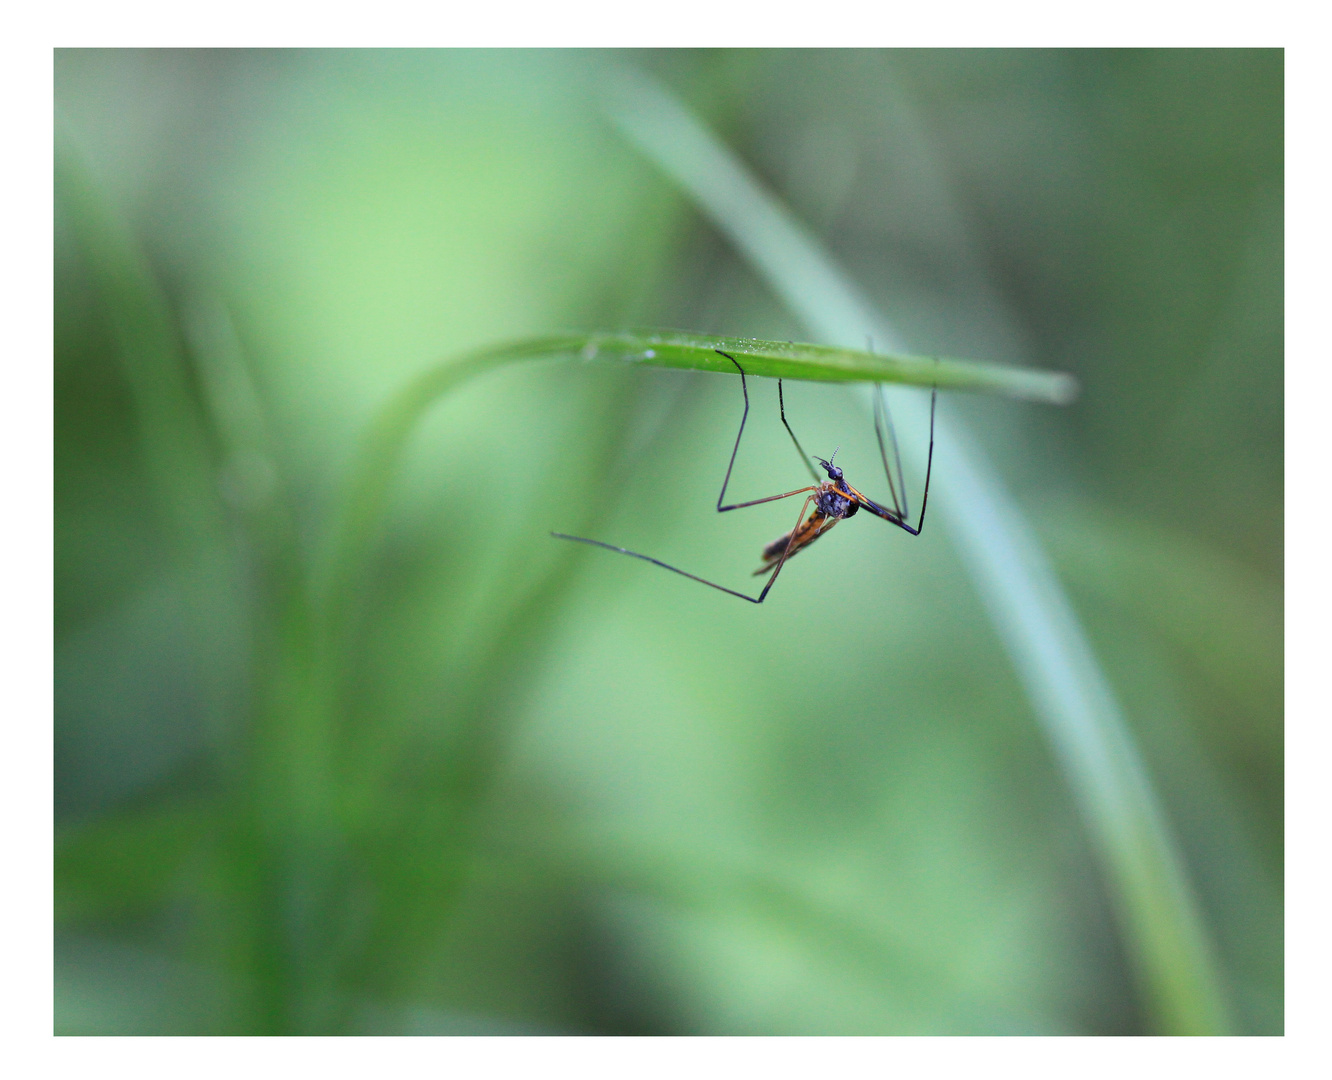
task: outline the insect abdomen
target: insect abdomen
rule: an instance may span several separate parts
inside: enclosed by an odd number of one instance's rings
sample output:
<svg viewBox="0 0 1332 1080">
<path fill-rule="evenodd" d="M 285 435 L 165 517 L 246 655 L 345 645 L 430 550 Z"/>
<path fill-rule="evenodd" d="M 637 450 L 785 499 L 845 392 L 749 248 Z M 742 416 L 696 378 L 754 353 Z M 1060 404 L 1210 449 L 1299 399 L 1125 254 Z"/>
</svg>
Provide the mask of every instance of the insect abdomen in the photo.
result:
<svg viewBox="0 0 1332 1080">
<path fill-rule="evenodd" d="M 756 575 L 768 572 L 790 544 L 791 550 L 788 559 L 817 538 L 820 529 L 827 519 L 822 513 L 814 512 L 795 533 L 789 533 L 772 542 L 763 549 L 762 556 L 765 564 L 753 573 Z"/>
<path fill-rule="evenodd" d="M 769 544 L 763 549 L 762 558 L 765 562 L 769 562 L 778 558 L 786 547 L 792 534 L 788 533 Z"/>
</svg>

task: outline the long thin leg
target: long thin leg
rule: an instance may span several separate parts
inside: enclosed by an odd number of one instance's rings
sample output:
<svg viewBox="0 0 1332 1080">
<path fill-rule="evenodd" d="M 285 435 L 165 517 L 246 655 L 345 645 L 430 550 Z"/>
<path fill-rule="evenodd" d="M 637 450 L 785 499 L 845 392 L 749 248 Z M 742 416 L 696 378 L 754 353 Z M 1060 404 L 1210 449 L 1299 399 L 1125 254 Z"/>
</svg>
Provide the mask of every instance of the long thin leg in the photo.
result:
<svg viewBox="0 0 1332 1080">
<path fill-rule="evenodd" d="M 793 544 L 789 541 L 771 576 L 755 602 L 761 604 L 775 582 L 783 566 L 793 552 Z M 790 535 L 793 539 L 800 527 L 811 502 L 814 501 L 814 496 L 810 495 L 805 500 Z"/>
<path fill-rule="evenodd" d="M 934 444 L 934 425 L 937 400 L 937 387 L 932 391 L 930 421 L 930 438 L 927 462 L 927 468 L 920 516 L 916 526 L 912 527 L 896 512 L 879 506 L 861 495 L 859 501 L 862 507 L 914 536 L 919 535 L 923 526 L 927 506 L 932 466 L 932 459 Z"/>
<path fill-rule="evenodd" d="M 932 459 L 934 444 L 934 427 L 937 398 L 937 386 L 932 389 L 930 423 L 930 438 L 927 459 L 927 470 L 922 498 L 922 505 L 920 517 L 913 535 L 919 535 L 923 525 L 927 504 L 932 466 Z"/>
<path fill-rule="evenodd" d="M 782 422 L 791 437 L 803 463 L 817 484 L 821 482 L 818 474 L 811 464 L 810 459 L 804 452 L 785 417 L 784 410 L 784 402 L 782 384 L 782 380 L 778 378 L 779 410 Z"/>
<path fill-rule="evenodd" d="M 910 516 L 907 501 L 906 485 L 902 475 L 901 460 L 895 432 L 883 393 L 883 384 L 875 384 L 875 430 L 895 512 L 899 520 L 904 520 Z M 894 450 L 894 457 L 898 470 L 898 484 L 894 484 L 892 472 L 887 459 L 881 425 L 888 426 Z M 867 335 L 867 351 L 874 354 L 873 338 Z M 898 485 L 902 488 L 902 496 L 899 503 L 897 492 Z"/>
<path fill-rule="evenodd" d="M 552 537 L 581 542 L 631 556 L 648 562 L 728 594 L 755 604 L 762 604 L 792 550 L 789 542 L 767 583 L 756 598 L 692 574 L 652 557 L 615 546 L 601 541 L 552 532 Z M 795 526 L 792 531 L 792 537 L 797 532 L 813 497 L 808 495 L 803 505 Z"/>
<path fill-rule="evenodd" d="M 905 519 L 910 516 L 906 488 L 902 473 L 900 452 L 898 447 L 895 430 L 883 396 L 883 384 L 876 384 L 875 403 L 875 430 L 895 510 L 900 518 Z M 893 474 L 887 458 L 882 428 L 886 424 L 894 450 L 893 458 L 897 465 L 898 483 L 894 484 Z M 900 484 L 902 492 L 900 503 L 898 497 L 897 488 Z"/>
<path fill-rule="evenodd" d="M 741 376 L 744 401 L 744 409 L 741 423 L 728 465 L 717 503 L 717 512 L 723 512 L 756 505 L 780 499 L 811 490 L 807 487 L 775 496 L 729 505 L 722 505 L 742 436 L 747 417 L 749 406 L 745 373 L 733 356 L 716 349 L 714 351 L 730 360 L 735 365 Z M 811 468 L 811 472 L 817 484 L 818 478 Z M 784 411 L 783 407 L 783 423 L 785 424 Z M 791 432 L 788 424 L 787 431 Z"/>
</svg>

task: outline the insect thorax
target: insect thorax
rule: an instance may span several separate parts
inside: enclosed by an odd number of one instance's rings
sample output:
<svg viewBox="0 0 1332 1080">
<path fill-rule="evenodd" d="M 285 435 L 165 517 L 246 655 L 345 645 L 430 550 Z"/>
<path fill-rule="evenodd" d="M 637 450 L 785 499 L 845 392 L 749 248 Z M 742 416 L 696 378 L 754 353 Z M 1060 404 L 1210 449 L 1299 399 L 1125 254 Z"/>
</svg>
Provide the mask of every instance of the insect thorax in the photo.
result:
<svg viewBox="0 0 1332 1080">
<path fill-rule="evenodd" d="M 815 498 L 816 505 L 820 513 L 833 518 L 846 518 L 852 516 L 859 508 L 858 502 L 841 493 L 830 484 L 820 489 Z"/>
</svg>

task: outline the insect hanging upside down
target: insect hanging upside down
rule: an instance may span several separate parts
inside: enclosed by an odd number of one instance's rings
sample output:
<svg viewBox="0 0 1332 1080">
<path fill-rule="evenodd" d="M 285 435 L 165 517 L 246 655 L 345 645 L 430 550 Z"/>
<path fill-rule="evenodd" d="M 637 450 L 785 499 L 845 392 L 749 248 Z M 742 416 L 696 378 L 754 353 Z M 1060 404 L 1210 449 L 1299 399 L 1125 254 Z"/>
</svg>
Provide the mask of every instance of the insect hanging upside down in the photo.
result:
<svg viewBox="0 0 1332 1080">
<path fill-rule="evenodd" d="M 759 576 L 772 571 L 783 556 L 788 559 L 826 533 L 840 521 L 855 516 L 863 502 L 874 505 L 844 480 L 843 471 L 828 461 L 818 458 L 819 462 L 828 474 L 828 481 L 820 484 L 809 497 L 801 513 L 802 519 L 809 502 L 814 501 L 814 510 L 796 529 L 767 545 L 762 552 L 763 565 L 753 572 L 753 576 Z"/>
<path fill-rule="evenodd" d="M 829 459 L 815 458 L 827 473 L 827 480 L 820 480 L 786 420 L 780 378 L 778 384 L 780 418 L 816 484 L 785 493 L 736 504 L 722 505 L 746 422 L 749 406 L 745 373 L 735 358 L 719 349 L 714 350 L 731 361 L 740 373 L 744 398 L 743 417 L 716 506 L 719 513 L 772 502 L 804 494 L 805 499 L 793 530 L 764 547 L 762 554 L 763 564 L 753 575 L 772 574 L 757 598 L 702 578 L 654 558 L 593 539 L 552 532 L 553 537 L 585 543 L 641 559 L 754 604 L 762 604 L 784 565 L 792 556 L 832 529 L 839 521 L 852 517 L 862 509 L 917 537 L 921 532 L 927 505 L 933 453 L 936 388 L 931 397 L 929 450 L 920 515 L 914 527 L 907 522 L 906 491 L 895 436 L 881 393 L 876 393 L 875 428 L 891 496 L 892 509 L 874 502 L 845 481 L 843 470 L 833 464 L 837 451 Z M 897 471 L 895 482 L 884 438 L 884 426 L 888 429 Z M 806 516 L 812 502 L 814 511 Z M 900 486 L 903 498 L 897 499 Z"/>
</svg>

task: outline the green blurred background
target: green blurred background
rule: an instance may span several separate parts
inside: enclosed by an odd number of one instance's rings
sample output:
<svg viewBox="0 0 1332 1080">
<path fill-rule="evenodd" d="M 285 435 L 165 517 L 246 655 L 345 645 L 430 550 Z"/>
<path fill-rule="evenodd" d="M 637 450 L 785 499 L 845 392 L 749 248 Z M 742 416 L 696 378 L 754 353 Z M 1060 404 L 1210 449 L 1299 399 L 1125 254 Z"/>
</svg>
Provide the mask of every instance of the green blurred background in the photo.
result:
<svg viewBox="0 0 1332 1080">
<path fill-rule="evenodd" d="M 550 331 L 659 326 L 787 340 L 805 335 L 744 260 L 604 118 L 597 95 L 610 61 L 650 70 L 701 115 L 818 236 L 919 350 L 1073 371 L 1084 393 L 1066 409 L 950 394 L 1032 519 L 1124 705 L 1195 886 L 1237 1032 L 1282 1031 L 1283 63 L 1280 52 L 247 52 L 57 51 L 56 354 L 56 1028 L 58 1032 L 1129 1033 L 1153 1030 L 1073 797 L 940 520 L 919 539 L 859 517 L 792 563 L 759 609 L 634 561 L 550 541 L 550 529 L 601 536 L 744 588 L 762 545 L 789 528 L 787 503 L 718 517 L 712 509 L 742 405 L 735 378 L 566 359 L 504 368 L 460 385 L 414 431 L 329 672 L 312 614 L 355 450 L 376 409 L 430 363 L 477 346 Z M 831 453 L 871 495 L 882 486 L 872 429 L 846 387 L 789 383 L 787 414 L 810 453 Z M 804 483 L 767 381 L 751 380 L 753 407 L 731 494 L 750 499 Z M 948 445 L 939 446 L 933 483 L 948 485 Z"/>
</svg>

